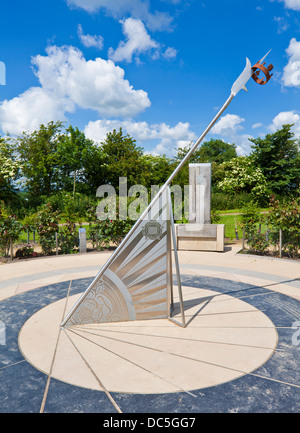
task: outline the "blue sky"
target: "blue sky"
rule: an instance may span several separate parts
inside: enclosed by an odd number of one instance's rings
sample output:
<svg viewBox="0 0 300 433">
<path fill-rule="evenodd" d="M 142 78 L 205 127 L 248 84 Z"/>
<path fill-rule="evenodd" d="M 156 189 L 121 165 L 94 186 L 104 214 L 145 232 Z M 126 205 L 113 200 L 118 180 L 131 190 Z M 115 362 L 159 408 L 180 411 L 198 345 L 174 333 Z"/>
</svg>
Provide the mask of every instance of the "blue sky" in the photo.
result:
<svg viewBox="0 0 300 433">
<path fill-rule="evenodd" d="M 147 153 L 174 155 L 176 148 L 196 140 L 228 97 L 233 83 L 245 66 L 247 56 L 254 65 L 269 49 L 273 49 L 265 61 L 274 65 L 274 76 L 266 86 L 258 86 L 252 79 L 248 84 L 248 92 L 240 92 L 206 139 L 219 138 L 236 145 L 239 155 L 248 154 L 251 150 L 248 138 L 261 136 L 274 131 L 286 123 L 294 123 L 295 136 L 300 137 L 300 0 L 62 0 L 18 0 L 1 4 L 0 59 L 6 66 L 6 85 L 0 85 L 0 135 L 8 133 L 12 136 L 37 129 L 41 123 L 59 120 L 85 131 L 87 136 L 98 142 L 103 140 L 107 132 L 120 127 L 131 135 Z"/>
</svg>

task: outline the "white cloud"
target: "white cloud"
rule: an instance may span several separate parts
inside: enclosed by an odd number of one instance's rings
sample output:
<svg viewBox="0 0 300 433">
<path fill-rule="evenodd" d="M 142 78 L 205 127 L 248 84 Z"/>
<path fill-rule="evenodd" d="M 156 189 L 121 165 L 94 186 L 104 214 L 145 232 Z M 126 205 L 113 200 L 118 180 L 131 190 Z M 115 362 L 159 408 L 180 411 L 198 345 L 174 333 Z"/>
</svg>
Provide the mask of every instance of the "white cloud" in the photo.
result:
<svg viewBox="0 0 300 433">
<path fill-rule="evenodd" d="M 230 142 L 235 144 L 236 146 L 236 150 L 238 155 L 242 156 L 247 155 L 249 155 L 251 148 L 251 144 L 249 140 L 250 139 L 254 138 L 253 136 L 246 134 L 241 134 L 243 135 L 239 135 L 233 136 L 231 140 L 229 140 Z"/>
<path fill-rule="evenodd" d="M 10 100 L 4 100 L 0 105 L 0 123 L 1 129 L 5 134 L 8 133 L 12 135 L 19 135 L 28 130 L 33 131 L 39 128 L 39 124 L 45 124 L 50 121 L 65 120 L 65 112 L 68 111 L 70 112 L 74 110 L 74 106 L 71 101 L 64 98 L 56 99 L 53 94 L 49 93 L 38 87 L 33 87 L 21 94 L 21 95 Z"/>
<path fill-rule="evenodd" d="M 182 147 L 188 144 L 197 138 L 195 134 L 192 130 L 191 132 L 189 123 L 179 122 L 173 127 L 164 123 L 149 125 L 146 121 L 141 122 L 114 120 L 104 120 L 92 121 L 88 123 L 84 131 L 87 137 L 90 138 L 96 142 L 101 142 L 106 138 L 106 134 L 114 129 L 118 130 L 120 127 L 131 136 L 140 144 L 144 145 L 146 142 L 148 147 L 152 146 L 151 154 L 164 154 L 173 155 L 177 147 Z"/>
<path fill-rule="evenodd" d="M 282 2 L 283 2 L 286 8 L 298 11 L 300 11 L 300 0 L 278 0 Z"/>
<path fill-rule="evenodd" d="M 96 13 L 103 9 L 108 14 L 116 19 L 124 18 L 126 15 L 144 21 L 147 26 L 150 30 L 169 30 L 171 25 L 172 19 L 168 13 L 156 11 L 151 13 L 149 6 L 150 2 L 141 0 L 66 0 L 68 5 L 71 7 L 75 7 L 83 9 L 90 13 Z"/>
<path fill-rule="evenodd" d="M 140 20 L 132 18 L 128 18 L 125 20 L 121 21 L 124 35 L 127 41 L 121 41 L 115 51 L 111 46 L 108 52 L 108 57 L 115 62 L 123 62 L 121 61 L 132 62 L 133 56 L 138 64 L 140 62 L 139 55 L 143 53 L 150 53 L 154 61 L 159 58 L 161 54 L 161 48 L 160 44 L 152 39 L 147 30 L 143 22 Z M 168 46 L 162 54 L 165 59 L 170 60 L 175 58 L 177 54 L 177 49 Z"/>
<path fill-rule="evenodd" d="M 289 57 L 289 63 L 285 66 L 282 79 L 284 85 L 290 87 L 300 87 L 300 43 L 295 38 L 291 38 L 289 46 L 286 50 Z"/>
<path fill-rule="evenodd" d="M 88 34 L 84 34 L 82 26 L 79 23 L 78 28 L 78 35 L 82 43 L 85 47 L 94 47 L 100 50 L 102 50 L 103 46 L 103 37 L 99 35 L 95 35 L 93 36 Z"/>
<path fill-rule="evenodd" d="M 221 135 L 230 135 L 232 134 L 243 128 L 240 124 L 246 120 L 237 115 L 231 114 L 226 114 L 225 116 L 221 117 L 221 119 L 217 122 L 213 128 L 212 127 L 211 133 Z"/>
<path fill-rule="evenodd" d="M 164 57 L 169 60 L 170 59 L 172 59 L 176 57 L 177 55 L 177 51 L 176 49 L 172 47 L 168 47 L 163 54 Z"/>
<path fill-rule="evenodd" d="M 173 155 L 178 147 L 183 147 L 189 144 L 197 138 L 195 133 L 190 130 L 190 124 L 187 122 L 179 122 L 173 127 L 172 127 L 164 123 L 152 125 L 150 127 L 158 140 L 161 140 L 155 147 L 152 152 L 154 154 L 166 154 Z"/>
<path fill-rule="evenodd" d="M 122 21 L 123 33 L 126 38 L 126 42 L 122 41 L 119 44 L 119 45 L 115 51 L 111 48 L 109 50 L 109 56 L 114 62 L 118 62 L 123 61 L 131 62 L 133 55 L 138 55 L 145 52 L 150 51 L 159 47 L 159 44 L 153 40 L 152 40 L 145 27 L 141 20 L 131 18 Z"/>
<path fill-rule="evenodd" d="M 273 133 L 277 131 L 275 130 L 281 129 L 283 125 L 288 124 L 292 124 L 294 125 L 291 130 L 295 133 L 295 138 L 300 138 L 300 115 L 298 114 L 294 111 L 287 111 L 285 112 L 280 112 L 273 120 L 271 125 L 269 125 L 269 130 Z"/>
<path fill-rule="evenodd" d="M 251 142 L 248 140 L 254 137 L 247 134 L 241 134 L 240 132 L 243 128 L 240 124 L 245 120 L 238 116 L 229 114 L 221 118 L 211 131 L 212 134 L 221 135 L 224 141 L 236 144 L 237 155 L 248 155 L 251 150 Z M 280 112 L 272 121 L 272 123 L 265 128 L 267 132 L 273 133 L 282 128 L 283 125 L 287 124 L 291 124 L 295 125 L 290 129 L 294 132 L 296 140 L 300 138 L 300 114 L 293 110 L 291 111 Z M 252 124 L 253 129 L 259 128 L 265 126 L 261 123 Z"/>
<path fill-rule="evenodd" d="M 100 114 L 108 116 L 117 116 L 128 117 L 133 116 L 150 106 L 150 102 L 147 93 L 142 90 L 134 90 L 127 80 L 124 79 L 124 70 L 117 66 L 110 60 L 105 60 L 101 58 L 97 58 L 93 60 L 86 61 L 81 52 L 77 49 L 73 47 L 58 47 L 54 46 L 47 49 L 47 56 L 36 56 L 32 62 L 38 67 L 36 73 L 43 88 L 54 92 L 58 95 L 62 95 L 68 97 L 77 105 L 82 108 L 95 110 Z"/>
<path fill-rule="evenodd" d="M 57 119 L 64 120 L 66 112 L 75 111 L 76 107 L 93 110 L 107 117 L 113 116 L 130 117 L 136 115 L 150 106 L 150 101 L 146 92 L 142 90 L 134 90 L 132 86 L 124 77 L 124 70 L 117 66 L 110 60 L 104 60 L 100 58 L 93 60 L 86 61 L 80 50 L 70 46 L 64 47 L 51 46 L 46 50 L 47 56 L 38 55 L 31 60 L 35 68 L 35 73 L 42 87 L 33 87 L 20 95 L 10 100 L 6 100 L 0 103 L 0 125 L 1 129 L 12 134 L 18 133 L 22 130 L 32 130 L 42 123 Z"/>
<path fill-rule="evenodd" d="M 274 21 L 277 22 L 278 27 L 277 32 L 279 34 L 285 31 L 289 28 L 289 24 L 288 23 L 284 17 L 274 17 Z"/>
<path fill-rule="evenodd" d="M 211 134 L 221 135 L 226 142 L 233 143 L 236 145 L 236 150 L 238 155 L 245 155 L 249 154 L 250 150 L 250 145 L 249 138 L 254 138 L 250 135 L 246 134 L 238 134 L 244 128 L 240 125 L 246 120 L 238 115 L 231 114 L 227 114 L 221 118 L 211 130 Z"/>
</svg>

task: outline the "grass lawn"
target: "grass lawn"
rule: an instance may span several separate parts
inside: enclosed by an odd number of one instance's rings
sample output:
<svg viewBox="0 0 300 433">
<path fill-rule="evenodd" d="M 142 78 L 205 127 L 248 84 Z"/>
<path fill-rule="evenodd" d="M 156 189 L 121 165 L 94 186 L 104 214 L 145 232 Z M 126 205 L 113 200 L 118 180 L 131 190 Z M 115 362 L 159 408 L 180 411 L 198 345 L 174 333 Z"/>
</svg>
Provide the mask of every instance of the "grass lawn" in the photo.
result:
<svg viewBox="0 0 300 433">
<path fill-rule="evenodd" d="M 236 234 L 235 229 L 237 229 L 239 238 L 240 240 L 242 237 L 242 230 L 239 224 L 241 221 L 241 216 L 239 215 L 220 215 L 219 217 L 218 224 L 224 224 L 225 226 L 225 237 L 228 238 L 234 239 L 236 238 Z"/>
<path fill-rule="evenodd" d="M 224 224 L 225 226 L 225 237 L 228 238 L 232 239 L 236 239 L 236 234 L 235 229 L 237 229 L 238 233 L 238 238 L 242 240 L 243 231 L 240 225 L 242 219 L 241 215 L 229 215 L 225 214 L 227 215 L 219 215 L 219 219 L 218 224 Z M 266 232 L 267 228 L 266 224 L 262 224 L 261 229 L 262 233 Z"/>
</svg>

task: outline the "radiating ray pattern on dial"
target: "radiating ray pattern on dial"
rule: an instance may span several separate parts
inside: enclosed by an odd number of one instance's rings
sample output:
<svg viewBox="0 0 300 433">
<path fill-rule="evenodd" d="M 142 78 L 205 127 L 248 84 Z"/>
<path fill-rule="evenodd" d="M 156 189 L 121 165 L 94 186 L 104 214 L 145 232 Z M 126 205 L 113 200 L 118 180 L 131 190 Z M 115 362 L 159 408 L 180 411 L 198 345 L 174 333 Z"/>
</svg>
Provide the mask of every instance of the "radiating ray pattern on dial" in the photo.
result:
<svg viewBox="0 0 300 433">
<path fill-rule="evenodd" d="M 153 205 L 138 227 L 132 234 L 107 269 L 94 280 L 67 321 L 66 326 L 122 321 L 167 318 L 169 313 L 168 290 L 170 282 L 170 268 L 169 263 L 171 251 L 171 238 L 169 214 L 169 202 L 168 197 L 166 193 L 162 199 Z"/>
</svg>

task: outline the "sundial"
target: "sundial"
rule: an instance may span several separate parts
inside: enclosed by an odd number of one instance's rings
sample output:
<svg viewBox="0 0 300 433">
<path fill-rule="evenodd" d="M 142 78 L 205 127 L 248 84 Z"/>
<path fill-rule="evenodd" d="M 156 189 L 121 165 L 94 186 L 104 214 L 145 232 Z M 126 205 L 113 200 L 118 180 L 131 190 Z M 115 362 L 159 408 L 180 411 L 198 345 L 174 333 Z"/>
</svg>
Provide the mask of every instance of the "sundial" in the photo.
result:
<svg viewBox="0 0 300 433">
<path fill-rule="evenodd" d="M 64 412 L 72 411 L 125 412 L 205 412 L 256 411 L 285 411 L 288 404 L 290 412 L 299 411 L 299 391 L 300 383 L 297 362 L 297 347 L 290 342 L 291 319 L 299 319 L 299 301 L 262 285 L 255 285 L 206 275 L 192 263 L 184 273 L 180 271 L 169 186 L 176 175 L 237 94 L 251 77 L 259 84 L 265 84 L 270 78 L 271 65 L 266 69 L 263 61 L 266 56 L 253 67 L 248 59 L 244 71 L 233 85 L 227 101 L 157 194 L 118 247 L 93 279 L 81 279 L 40 288 L 1 302 L 0 309 L 6 323 L 11 323 L 12 332 L 7 335 L 9 343 L 5 349 L 8 363 L 16 365 L 16 373 L 14 377 L 15 395 L 20 404 L 15 411 Z M 2 383 L 9 395 L 9 369 L 1 368 Z M 12 411 L 13 402 L 7 400 L 2 403 L 2 411 Z M 265 79 L 259 79 L 259 70 L 265 74 Z M 274 399 L 275 392 L 286 398 Z"/>
</svg>

